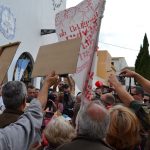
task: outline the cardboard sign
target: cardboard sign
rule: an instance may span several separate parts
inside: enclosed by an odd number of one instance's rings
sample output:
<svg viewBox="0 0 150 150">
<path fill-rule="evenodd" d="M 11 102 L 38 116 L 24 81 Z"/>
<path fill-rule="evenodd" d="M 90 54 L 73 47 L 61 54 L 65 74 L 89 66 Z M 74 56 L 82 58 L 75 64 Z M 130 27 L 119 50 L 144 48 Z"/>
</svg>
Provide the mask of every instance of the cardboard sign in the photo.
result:
<svg viewBox="0 0 150 150">
<path fill-rule="evenodd" d="M 17 49 L 20 44 L 20 42 L 16 42 L 14 43 L 9 44 L 1 46 L 0 47 L 0 84 L 3 82 L 6 77 L 7 73 L 7 72 L 12 61 Z"/>
<path fill-rule="evenodd" d="M 76 72 L 76 69 L 77 63 L 80 47 L 81 40 L 80 38 L 76 38 L 78 39 L 69 40 L 56 43 L 43 46 L 40 47 L 35 63 L 33 68 L 32 77 L 38 77 L 45 76 L 49 72 L 53 70 L 58 74 L 66 74 L 71 73 L 71 74 Z"/>
</svg>

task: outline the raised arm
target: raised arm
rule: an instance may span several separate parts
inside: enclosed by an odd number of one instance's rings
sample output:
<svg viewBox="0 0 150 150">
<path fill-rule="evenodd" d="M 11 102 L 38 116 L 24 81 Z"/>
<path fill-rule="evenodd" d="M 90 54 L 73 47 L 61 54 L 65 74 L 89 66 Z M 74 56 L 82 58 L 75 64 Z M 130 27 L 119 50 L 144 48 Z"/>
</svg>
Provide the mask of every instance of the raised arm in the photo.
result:
<svg viewBox="0 0 150 150">
<path fill-rule="evenodd" d="M 118 80 L 114 74 L 112 74 L 109 76 L 109 80 L 108 80 L 115 90 L 122 102 L 127 106 L 131 105 L 130 104 L 134 99 L 126 90 L 121 84 Z"/>
<path fill-rule="evenodd" d="M 50 87 L 56 83 L 58 79 L 58 76 L 54 74 L 56 73 L 54 72 L 50 73 L 52 74 L 47 75 L 45 79 L 41 90 L 38 95 L 38 98 L 37 98 L 40 102 L 42 106 L 43 110 L 45 108 L 47 101 L 48 95 L 48 91 L 49 87 Z"/>
<path fill-rule="evenodd" d="M 68 83 L 70 87 L 70 90 L 73 95 L 75 94 L 75 84 L 74 80 L 71 75 L 69 76 L 68 74 L 67 79 Z"/>
<path fill-rule="evenodd" d="M 145 90 L 150 93 L 150 81 L 144 78 L 144 77 L 137 73 L 133 71 L 127 69 L 123 69 L 125 70 L 122 70 L 121 75 L 125 77 L 133 77 L 144 89 Z"/>
<path fill-rule="evenodd" d="M 19 119 L 18 121 L 10 125 L 3 129 L 0 129 L 0 150 L 28 150 L 31 144 L 36 140 L 37 136 L 36 136 L 39 131 L 40 131 L 43 119 L 42 107 L 43 109 L 45 105 L 46 105 L 48 92 L 48 88 L 53 85 L 56 80 L 57 80 L 57 76 L 53 73 L 47 76 L 44 81 L 43 86 L 39 94 L 38 99 L 36 99 L 32 100 L 29 106 L 25 112 Z"/>
</svg>

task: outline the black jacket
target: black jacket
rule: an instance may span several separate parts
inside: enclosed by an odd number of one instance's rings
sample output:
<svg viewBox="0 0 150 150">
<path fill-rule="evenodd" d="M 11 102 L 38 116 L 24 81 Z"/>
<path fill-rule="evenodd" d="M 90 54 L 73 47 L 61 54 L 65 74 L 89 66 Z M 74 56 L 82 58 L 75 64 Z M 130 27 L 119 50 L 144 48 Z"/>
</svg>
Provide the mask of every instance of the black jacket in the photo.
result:
<svg viewBox="0 0 150 150">
<path fill-rule="evenodd" d="M 57 148 L 56 150 L 115 150 L 112 148 L 103 141 L 100 139 L 95 139 L 89 138 L 85 136 L 77 136 L 77 137 L 73 139 L 70 143 L 65 144 Z"/>
<path fill-rule="evenodd" d="M 3 128 L 7 126 L 12 123 L 16 122 L 18 119 L 23 113 L 22 111 L 7 109 L 3 110 L 5 111 L 0 115 L 0 128 Z"/>
</svg>

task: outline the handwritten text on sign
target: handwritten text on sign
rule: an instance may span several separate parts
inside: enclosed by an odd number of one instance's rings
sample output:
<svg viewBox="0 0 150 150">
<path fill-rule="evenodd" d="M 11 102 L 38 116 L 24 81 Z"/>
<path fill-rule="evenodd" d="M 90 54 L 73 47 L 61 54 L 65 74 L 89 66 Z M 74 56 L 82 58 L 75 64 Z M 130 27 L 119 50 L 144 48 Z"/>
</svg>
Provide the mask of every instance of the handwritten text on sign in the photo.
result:
<svg viewBox="0 0 150 150">
<path fill-rule="evenodd" d="M 85 86 L 89 87 L 89 84 L 87 84 L 87 79 L 92 81 L 92 78 L 89 78 L 89 74 L 93 74 L 91 70 L 91 68 L 94 52 L 96 47 L 96 43 L 100 24 L 103 13 L 104 7 L 104 0 L 85 0 L 75 7 L 70 8 L 61 12 L 56 15 L 56 32 L 60 41 L 65 40 L 77 38 L 81 37 L 82 39 L 78 61 L 76 73 L 74 77 L 79 89 L 82 91 Z"/>
</svg>

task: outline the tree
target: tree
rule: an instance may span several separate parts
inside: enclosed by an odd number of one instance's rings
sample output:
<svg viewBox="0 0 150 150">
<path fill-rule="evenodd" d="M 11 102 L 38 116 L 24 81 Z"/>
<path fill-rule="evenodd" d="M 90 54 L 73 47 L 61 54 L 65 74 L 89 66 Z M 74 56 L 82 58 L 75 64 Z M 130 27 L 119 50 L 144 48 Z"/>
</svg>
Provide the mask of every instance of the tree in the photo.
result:
<svg viewBox="0 0 150 150">
<path fill-rule="evenodd" d="M 139 53 L 135 62 L 135 71 L 139 73 L 141 70 L 138 68 L 142 68 L 140 67 L 141 65 L 141 60 L 144 52 L 143 49 L 142 45 L 141 44 Z"/>
<path fill-rule="evenodd" d="M 145 33 L 143 41 L 143 47 L 141 44 L 140 49 L 140 50 L 136 60 L 135 63 L 135 72 L 139 73 L 141 75 L 147 79 L 150 80 L 150 58 L 149 51 L 148 47 L 149 49 L 149 44 L 146 33 Z"/>
</svg>

